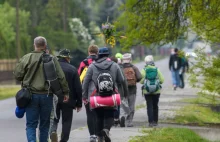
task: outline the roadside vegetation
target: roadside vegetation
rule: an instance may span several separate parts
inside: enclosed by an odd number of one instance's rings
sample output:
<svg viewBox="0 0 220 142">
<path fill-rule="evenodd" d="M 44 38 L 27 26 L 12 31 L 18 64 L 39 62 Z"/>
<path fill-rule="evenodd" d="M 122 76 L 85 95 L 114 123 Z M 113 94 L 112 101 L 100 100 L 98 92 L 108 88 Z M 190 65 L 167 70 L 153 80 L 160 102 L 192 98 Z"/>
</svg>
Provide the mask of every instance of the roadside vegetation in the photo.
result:
<svg viewBox="0 0 220 142">
<path fill-rule="evenodd" d="M 11 87 L 0 87 L 0 100 L 6 99 L 12 97 L 14 97 L 19 89 L 20 89 L 20 86 L 13 86 Z"/>
<path fill-rule="evenodd" d="M 189 129 L 185 128 L 160 128 L 158 129 L 144 129 L 142 130 L 143 136 L 137 136 L 132 138 L 129 142 L 208 142 L 208 140 L 202 138 L 193 131 Z"/>
</svg>

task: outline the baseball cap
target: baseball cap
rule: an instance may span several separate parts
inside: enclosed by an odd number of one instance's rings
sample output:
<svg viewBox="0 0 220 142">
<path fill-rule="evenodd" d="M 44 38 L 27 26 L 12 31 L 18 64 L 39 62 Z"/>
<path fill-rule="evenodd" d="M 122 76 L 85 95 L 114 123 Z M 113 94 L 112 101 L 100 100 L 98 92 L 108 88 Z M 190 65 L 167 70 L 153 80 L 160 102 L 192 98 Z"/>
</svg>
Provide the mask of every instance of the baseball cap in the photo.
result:
<svg viewBox="0 0 220 142">
<path fill-rule="evenodd" d="M 62 49 L 61 51 L 60 49 L 59 55 L 56 57 L 63 58 L 67 58 L 65 57 L 72 58 L 71 54 L 70 56 L 70 50 L 68 49 Z"/>
<path fill-rule="evenodd" d="M 111 54 L 109 53 L 109 49 L 106 47 L 101 47 L 103 48 L 99 48 L 99 50 L 98 54 L 101 55 L 107 54 L 107 55 Z"/>
</svg>

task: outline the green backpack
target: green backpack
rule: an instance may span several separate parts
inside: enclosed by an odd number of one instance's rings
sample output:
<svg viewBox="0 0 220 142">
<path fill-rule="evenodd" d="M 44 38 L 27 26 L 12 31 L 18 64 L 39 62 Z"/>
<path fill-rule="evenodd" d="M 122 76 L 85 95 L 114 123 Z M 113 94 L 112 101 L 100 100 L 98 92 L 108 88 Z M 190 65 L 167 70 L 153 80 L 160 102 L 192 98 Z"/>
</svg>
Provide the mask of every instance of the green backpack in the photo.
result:
<svg viewBox="0 0 220 142">
<path fill-rule="evenodd" d="M 145 67 L 145 74 L 146 72 L 144 86 L 146 90 L 150 93 L 154 93 L 158 91 L 159 90 L 161 86 L 160 87 L 160 82 L 158 76 L 158 72 L 157 68 L 151 68 L 147 67 L 146 69 Z"/>
</svg>

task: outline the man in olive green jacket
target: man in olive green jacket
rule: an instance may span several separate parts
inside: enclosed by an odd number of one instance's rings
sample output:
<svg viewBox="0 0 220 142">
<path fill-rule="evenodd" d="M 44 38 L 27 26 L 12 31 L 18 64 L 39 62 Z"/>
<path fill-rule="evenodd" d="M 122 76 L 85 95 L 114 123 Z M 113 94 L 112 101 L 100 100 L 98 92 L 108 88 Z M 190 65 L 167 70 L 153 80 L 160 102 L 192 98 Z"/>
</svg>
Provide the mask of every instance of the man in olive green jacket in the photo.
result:
<svg viewBox="0 0 220 142">
<path fill-rule="evenodd" d="M 46 50 L 47 44 L 47 42 L 45 38 L 39 36 L 34 39 L 34 44 L 35 50 L 32 52 L 25 55 L 21 58 L 16 66 L 14 73 L 15 79 L 22 82 L 22 86 L 29 86 L 30 89 L 32 93 L 32 99 L 29 105 L 25 108 L 26 112 L 26 133 L 28 142 L 36 142 L 36 129 L 38 125 L 38 121 L 40 123 L 39 126 L 39 141 L 42 142 L 46 142 L 48 141 L 48 137 L 50 124 L 50 118 L 52 110 L 53 104 L 53 95 L 51 91 L 49 90 L 49 86 L 45 80 L 43 69 L 43 65 L 42 61 L 37 69 L 38 62 L 39 62 L 42 55 Z M 65 76 L 56 58 L 53 58 L 55 65 L 58 79 L 62 88 L 64 97 L 64 102 L 68 101 L 68 97 L 69 91 L 68 85 L 66 81 Z M 36 69 L 36 73 L 34 75 L 34 73 Z M 31 76 L 33 76 L 32 78 L 31 80 Z"/>
<path fill-rule="evenodd" d="M 159 88 L 156 92 L 150 93 L 143 87 L 143 90 L 142 90 L 145 97 L 146 102 L 147 106 L 147 113 L 148 117 L 149 127 L 157 126 L 158 124 L 158 106 L 160 94 L 161 88 L 160 86 Z M 141 71 L 142 77 L 142 81 L 141 79 L 140 83 L 144 84 L 146 76 L 146 69 L 153 68 L 151 69 L 156 69 L 156 68 L 154 64 L 153 56 L 151 55 L 149 55 L 145 57 L 145 61 L 146 65 L 144 69 Z M 159 81 L 160 85 L 161 84 L 164 82 L 164 78 L 162 74 L 158 68 L 157 71 L 157 77 Z"/>
</svg>

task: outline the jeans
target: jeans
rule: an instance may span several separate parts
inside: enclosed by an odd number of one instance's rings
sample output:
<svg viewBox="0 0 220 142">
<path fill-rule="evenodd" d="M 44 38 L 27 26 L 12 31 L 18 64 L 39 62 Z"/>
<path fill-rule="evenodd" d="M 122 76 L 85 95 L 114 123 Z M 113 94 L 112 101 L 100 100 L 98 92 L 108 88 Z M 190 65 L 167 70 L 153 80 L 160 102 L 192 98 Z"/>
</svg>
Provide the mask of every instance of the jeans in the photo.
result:
<svg viewBox="0 0 220 142">
<path fill-rule="evenodd" d="M 39 142 L 48 142 L 48 138 L 50 123 L 50 118 L 53 105 L 53 96 L 51 95 L 48 96 L 47 94 L 33 94 L 32 97 L 32 99 L 30 103 L 26 108 L 26 133 L 28 142 L 36 142 L 36 129 L 38 126 L 38 122 L 39 124 Z"/>
<path fill-rule="evenodd" d="M 90 136 L 95 135 L 97 135 L 97 131 L 96 124 L 97 119 L 95 111 L 90 109 L 90 103 L 87 103 L 85 106 L 86 110 L 87 120 L 88 129 L 90 134 Z"/>
<path fill-rule="evenodd" d="M 71 108 L 68 104 L 62 103 L 58 103 L 57 106 L 56 110 L 57 120 L 55 117 L 54 120 L 53 125 L 51 129 L 51 132 L 56 132 L 57 130 L 58 125 L 60 118 L 62 112 L 62 129 L 61 138 L 60 142 L 67 142 L 69 139 L 70 132 L 71 130 L 73 114 L 73 108 Z"/>
<path fill-rule="evenodd" d="M 174 86 L 179 87 L 180 81 L 179 70 L 176 70 L 176 71 L 172 69 L 171 68 L 172 77 L 172 81 Z"/>
<path fill-rule="evenodd" d="M 145 95 L 146 105 L 147 103 L 147 108 L 148 122 L 150 123 L 154 122 L 157 123 L 158 121 L 158 113 L 159 113 L 158 109 L 158 105 L 160 94 L 155 94 L 153 95 Z"/>
<path fill-rule="evenodd" d="M 102 130 L 105 129 L 109 130 L 109 132 L 113 124 L 114 120 L 114 114 L 115 110 L 113 109 L 99 108 L 95 108 L 97 109 L 94 109 L 96 113 L 97 119 L 97 134 L 98 136 L 102 136 L 101 133 Z"/>
</svg>

